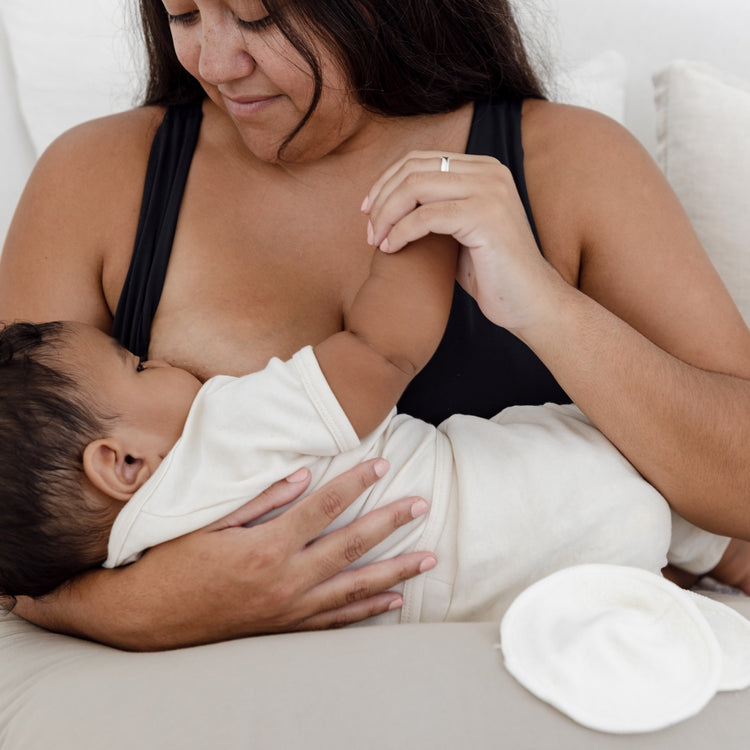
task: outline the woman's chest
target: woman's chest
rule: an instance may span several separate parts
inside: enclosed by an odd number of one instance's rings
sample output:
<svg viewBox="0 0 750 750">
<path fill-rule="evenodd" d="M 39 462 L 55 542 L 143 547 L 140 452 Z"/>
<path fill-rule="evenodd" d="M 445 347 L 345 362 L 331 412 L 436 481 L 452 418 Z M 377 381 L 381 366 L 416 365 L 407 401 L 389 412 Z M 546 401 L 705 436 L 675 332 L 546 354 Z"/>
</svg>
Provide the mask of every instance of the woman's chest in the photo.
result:
<svg viewBox="0 0 750 750">
<path fill-rule="evenodd" d="M 236 196 L 215 201 L 204 197 L 198 206 L 187 204 L 181 212 L 162 294 L 152 328 L 150 355 L 184 366 L 204 377 L 217 373 L 238 374 L 262 368 L 271 356 L 287 357 L 302 346 L 315 343 L 341 329 L 344 314 L 368 272 L 372 250 L 366 243 L 366 220 L 352 200 L 316 206 L 278 200 L 259 191 L 239 204 Z"/>
</svg>

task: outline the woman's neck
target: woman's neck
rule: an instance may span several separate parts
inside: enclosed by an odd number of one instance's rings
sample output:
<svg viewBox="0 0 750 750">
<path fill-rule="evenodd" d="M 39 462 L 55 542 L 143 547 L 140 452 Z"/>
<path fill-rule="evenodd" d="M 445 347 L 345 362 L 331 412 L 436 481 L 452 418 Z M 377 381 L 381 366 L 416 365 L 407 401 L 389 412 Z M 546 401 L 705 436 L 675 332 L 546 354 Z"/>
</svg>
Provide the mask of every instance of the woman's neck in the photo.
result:
<svg viewBox="0 0 750 750">
<path fill-rule="evenodd" d="M 387 117 L 363 112 L 347 132 L 326 139 L 320 146 L 304 149 L 296 143 L 302 143 L 306 134 L 304 128 L 280 154 L 275 153 L 273 158 L 263 158 L 253 153 L 230 118 L 208 99 L 204 102 L 205 132 L 220 138 L 222 150 L 243 161 L 255 171 L 282 171 L 292 176 L 303 178 L 312 174 L 352 172 L 370 174 L 375 171 L 374 179 L 389 165 L 412 150 L 441 150 L 447 152 L 465 152 L 474 106 L 469 104 L 454 112 L 444 114 L 407 117 Z"/>
</svg>

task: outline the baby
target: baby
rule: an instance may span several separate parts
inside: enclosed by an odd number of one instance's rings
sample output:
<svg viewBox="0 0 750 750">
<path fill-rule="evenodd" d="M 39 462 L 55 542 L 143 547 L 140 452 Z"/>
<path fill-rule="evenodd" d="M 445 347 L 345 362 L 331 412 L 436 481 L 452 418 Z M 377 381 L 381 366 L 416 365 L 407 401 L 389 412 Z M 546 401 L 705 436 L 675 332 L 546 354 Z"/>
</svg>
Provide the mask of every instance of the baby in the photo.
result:
<svg viewBox="0 0 750 750">
<path fill-rule="evenodd" d="M 380 455 L 391 463 L 389 475 L 363 494 L 333 525 L 337 527 L 380 505 L 411 494 L 431 498 L 430 513 L 399 530 L 358 561 L 358 565 L 417 548 L 436 551 L 438 567 L 403 586 L 404 608 L 379 619 L 401 622 L 498 619 L 523 587 L 557 569 L 589 561 L 637 566 L 657 573 L 665 564 L 672 537 L 672 519 L 667 503 L 573 405 L 509 407 L 491 420 L 457 414 L 436 427 L 394 411 L 402 390 L 433 353 L 446 321 L 456 253 L 433 247 L 430 254 L 397 264 L 393 260 L 413 255 L 377 256 L 342 331 L 284 361 L 272 359 L 264 370 L 241 377 L 217 376 L 203 384 L 185 370 L 157 361 L 142 362 L 98 329 L 79 323 L 11 324 L 0 333 L 0 525 L 0 594 L 40 596 L 82 570 L 101 564 L 112 567 L 131 562 L 150 547 L 203 526 L 231 512 L 277 480 L 305 466 L 312 472 L 311 490 L 360 461 Z M 727 549 L 728 540 L 696 529 L 675 516 L 680 533 L 672 553 L 697 574 L 713 569 Z"/>
</svg>

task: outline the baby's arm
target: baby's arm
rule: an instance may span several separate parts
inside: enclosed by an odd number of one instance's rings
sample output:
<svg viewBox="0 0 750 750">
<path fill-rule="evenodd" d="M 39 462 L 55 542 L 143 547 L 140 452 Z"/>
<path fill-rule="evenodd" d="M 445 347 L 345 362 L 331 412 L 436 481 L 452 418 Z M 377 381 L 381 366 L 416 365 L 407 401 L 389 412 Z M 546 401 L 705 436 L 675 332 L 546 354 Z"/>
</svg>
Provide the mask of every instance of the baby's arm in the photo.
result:
<svg viewBox="0 0 750 750">
<path fill-rule="evenodd" d="M 345 319 L 345 330 L 328 338 L 314 348 L 320 366 L 332 390 L 359 436 L 367 435 L 387 416 L 411 380 L 431 358 L 442 337 L 450 311 L 457 263 L 457 243 L 450 237 L 430 235 L 398 253 L 390 254 L 375 251 L 370 274 L 360 289 Z"/>
</svg>

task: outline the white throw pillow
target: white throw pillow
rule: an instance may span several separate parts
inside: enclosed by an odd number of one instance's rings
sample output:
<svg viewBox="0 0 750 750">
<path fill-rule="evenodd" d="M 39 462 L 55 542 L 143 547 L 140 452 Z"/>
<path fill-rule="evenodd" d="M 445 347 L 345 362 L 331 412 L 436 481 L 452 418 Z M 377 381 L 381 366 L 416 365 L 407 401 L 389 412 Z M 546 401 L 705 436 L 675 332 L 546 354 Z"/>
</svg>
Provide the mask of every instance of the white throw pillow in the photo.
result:
<svg viewBox="0 0 750 750">
<path fill-rule="evenodd" d="M 18 200 L 35 160 L 35 154 L 18 103 L 15 77 L 12 70 L 5 31 L 0 22 L 0 135 L 0 167 L 2 178 L 0 182 L 0 249 L 3 245 L 6 233 Z"/>
<path fill-rule="evenodd" d="M 133 106 L 141 87 L 142 53 L 135 34 L 130 31 L 134 15 L 131 4 L 124 0 L 3 0 L 0 4 L 0 17 L 7 31 L 20 107 L 37 155 L 59 134 L 77 123 Z"/>
<path fill-rule="evenodd" d="M 676 61 L 654 76 L 657 113 L 657 160 L 684 206 L 700 239 L 747 323 L 750 321 L 750 84 L 700 63 Z"/>
</svg>

